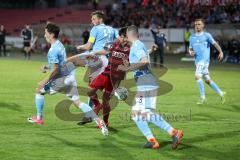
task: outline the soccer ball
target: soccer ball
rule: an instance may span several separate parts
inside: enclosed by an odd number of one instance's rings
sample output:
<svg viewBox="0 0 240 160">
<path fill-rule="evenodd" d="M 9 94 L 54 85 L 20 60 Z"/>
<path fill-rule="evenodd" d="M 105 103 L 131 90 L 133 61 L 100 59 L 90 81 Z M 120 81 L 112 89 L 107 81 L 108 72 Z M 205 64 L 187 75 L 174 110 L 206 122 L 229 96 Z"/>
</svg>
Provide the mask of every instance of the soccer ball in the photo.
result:
<svg viewBox="0 0 240 160">
<path fill-rule="evenodd" d="M 114 94 L 118 99 L 119 100 L 123 101 L 127 99 L 128 95 L 129 94 L 127 89 L 124 87 L 119 87 L 115 90 Z"/>
</svg>

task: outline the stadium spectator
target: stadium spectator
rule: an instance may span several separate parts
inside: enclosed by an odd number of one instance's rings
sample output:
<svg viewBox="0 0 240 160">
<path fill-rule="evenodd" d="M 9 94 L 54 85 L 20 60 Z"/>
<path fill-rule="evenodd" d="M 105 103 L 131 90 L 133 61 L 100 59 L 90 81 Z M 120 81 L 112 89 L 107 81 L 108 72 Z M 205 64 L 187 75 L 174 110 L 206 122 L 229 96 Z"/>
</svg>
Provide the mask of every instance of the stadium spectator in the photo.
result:
<svg viewBox="0 0 240 160">
<path fill-rule="evenodd" d="M 50 44 L 46 42 L 43 48 L 44 52 L 44 56 L 47 56 L 47 54 L 51 46 Z"/>
<path fill-rule="evenodd" d="M 128 4 L 128 0 L 121 0 L 122 10 L 126 10 Z"/>
<path fill-rule="evenodd" d="M 47 9 L 47 2 L 43 0 L 38 0 L 35 4 L 35 9 Z"/>
<path fill-rule="evenodd" d="M 113 12 L 117 12 L 119 9 L 119 5 L 117 0 L 115 0 L 113 4 L 112 5 L 112 10 Z"/>
<path fill-rule="evenodd" d="M 97 10 L 98 9 L 99 1 L 100 0 L 92 0 L 92 5 L 94 10 Z"/>
<path fill-rule="evenodd" d="M 188 54 L 189 40 L 189 39 L 191 35 L 190 30 L 189 32 L 189 27 L 187 27 L 185 33 L 184 31 L 184 35 L 185 49 L 185 53 Z"/>
<path fill-rule="evenodd" d="M 70 45 L 71 43 L 71 42 L 65 34 L 62 34 L 61 39 L 62 44 L 65 46 L 66 45 Z"/>
<path fill-rule="evenodd" d="M 237 61 L 239 61 L 240 53 L 240 41 L 235 38 L 237 37 L 233 37 L 231 41 L 229 43 L 229 49 L 230 55 L 234 57 L 236 60 Z"/>
<path fill-rule="evenodd" d="M 3 25 L 1 25 L 0 28 L 0 56 L 2 56 L 2 48 L 3 50 L 3 56 L 7 57 L 5 56 L 7 56 L 6 53 L 6 47 L 5 43 L 6 31 Z"/>
<path fill-rule="evenodd" d="M 141 5 L 141 0 L 135 0 L 135 8 L 139 8 Z"/>
<path fill-rule="evenodd" d="M 64 34 L 62 34 L 60 40 L 64 46 L 65 47 L 65 51 L 66 51 L 68 57 L 68 53 L 69 53 L 71 49 L 71 44 L 70 46 L 71 42 L 70 39 Z"/>
<path fill-rule="evenodd" d="M 89 36 L 90 32 L 89 32 L 88 28 L 85 28 L 85 30 L 82 34 L 83 42 L 83 44 L 86 44 L 89 38 Z"/>
<path fill-rule="evenodd" d="M 22 30 L 20 35 L 23 39 L 23 46 L 25 59 L 26 59 L 30 60 L 31 54 L 31 42 L 33 39 L 33 32 L 29 25 L 25 25 L 25 26 Z"/>
<path fill-rule="evenodd" d="M 220 45 L 224 54 L 224 58 L 225 56 L 224 61 L 226 61 L 229 54 L 229 41 L 225 38 L 226 39 L 221 39 L 220 41 Z"/>
<path fill-rule="evenodd" d="M 159 55 L 160 61 L 160 66 L 163 66 L 164 64 L 164 47 L 166 46 L 167 42 L 166 36 L 161 30 L 161 26 L 158 26 L 157 28 L 157 32 L 155 32 L 152 28 L 151 31 L 154 39 L 154 43 L 158 46 L 154 54 L 153 53 L 154 62 L 154 66 L 158 65 L 157 64 L 157 58 Z"/>
<path fill-rule="evenodd" d="M 219 43 L 221 47 L 224 54 L 224 62 L 236 63 L 240 63 L 240 42 L 237 37 L 224 37 L 226 38 L 221 37 L 217 37 L 216 40 L 220 42 Z M 216 50 L 211 45 L 211 58 L 212 60 L 216 60 L 217 59 L 216 54 Z"/>
<path fill-rule="evenodd" d="M 142 4 L 141 4 L 143 8 L 146 8 L 148 6 L 149 0 L 142 0 Z"/>
</svg>

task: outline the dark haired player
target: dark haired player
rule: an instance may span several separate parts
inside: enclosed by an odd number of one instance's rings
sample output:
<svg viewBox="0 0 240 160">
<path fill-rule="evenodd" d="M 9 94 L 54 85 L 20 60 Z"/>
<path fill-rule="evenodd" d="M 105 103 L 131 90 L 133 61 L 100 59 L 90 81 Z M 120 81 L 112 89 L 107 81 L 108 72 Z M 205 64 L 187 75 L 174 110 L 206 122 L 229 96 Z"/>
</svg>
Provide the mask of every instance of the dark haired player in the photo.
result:
<svg viewBox="0 0 240 160">
<path fill-rule="evenodd" d="M 35 116 L 28 118 L 28 122 L 37 124 L 41 125 L 44 123 L 43 118 L 44 98 L 44 94 L 48 93 L 50 94 L 55 92 L 61 92 L 64 88 L 64 93 L 72 100 L 75 106 L 81 110 L 86 114 L 87 113 L 98 125 L 101 130 L 103 135 L 108 135 L 108 131 L 105 125 L 101 119 L 97 117 L 93 111 L 90 106 L 80 101 L 76 82 L 74 69 L 70 69 L 68 73 L 66 69 L 68 64 L 66 64 L 66 54 L 65 49 L 62 43 L 58 39 L 58 37 L 60 30 L 58 26 L 52 23 L 48 23 L 45 29 L 45 38 L 47 42 L 51 44 L 51 48 L 50 48 L 47 56 L 48 60 L 48 66 L 44 66 L 42 69 L 43 72 L 50 71 L 50 76 L 49 76 L 41 81 L 36 89 L 36 95 L 35 99 L 37 112 L 37 116 Z"/>
<path fill-rule="evenodd" d="M 128 41 L 127 40 L 126 33 L 127 27 L 126 27 L 119 29 L 119 36 L 118 41 L 115 41 L 109 48 L 109 46 L 104 48 L 104 50 L 99 51 L 90 53 L 94 56 L 97 55 L 109 55 L 109 59 L 108 65 L 103 72 L 94 79 L 89 85 L 89 87 L 88 94 L 94 104 L 94 110 L 97 115 L 102 108 L 103 110 L 103 118 L 106 125 L 107 127 L 108 125 L 109 114 L 111 110 L 109 103 L 109 102 L 112 96 L 113 91 L 118 87 L 120 83 L 125 77 L 125 72 L 117 70 L 118 66 L 118 65 L 122 65 L 124 63 L 128 63 L 128 58 L 130 50 L 130 45 Z M 101 105 L 99 101 L 96 93 L 98 89 L 104 90 L 103 96 L 102 99 L 102 103 Z M 86 121 L 87 118 L 78 124 L 84 124 L 91 121 Z"/>
</svg>

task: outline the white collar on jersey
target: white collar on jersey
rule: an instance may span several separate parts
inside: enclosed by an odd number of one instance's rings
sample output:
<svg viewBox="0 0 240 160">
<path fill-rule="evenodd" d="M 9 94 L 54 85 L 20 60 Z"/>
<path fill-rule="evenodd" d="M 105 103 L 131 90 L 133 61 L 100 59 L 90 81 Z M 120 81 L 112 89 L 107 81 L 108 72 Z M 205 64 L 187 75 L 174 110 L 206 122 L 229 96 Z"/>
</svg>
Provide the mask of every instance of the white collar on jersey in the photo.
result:
<svg viewBox="0 0 240 160">
<path fill-rule="evenodd" d="M 203 34 L 204 32 L 203 31 L 199 33 L 196 32 L 195 35 L 198 36 L 204 35 Z"/>
</svg>

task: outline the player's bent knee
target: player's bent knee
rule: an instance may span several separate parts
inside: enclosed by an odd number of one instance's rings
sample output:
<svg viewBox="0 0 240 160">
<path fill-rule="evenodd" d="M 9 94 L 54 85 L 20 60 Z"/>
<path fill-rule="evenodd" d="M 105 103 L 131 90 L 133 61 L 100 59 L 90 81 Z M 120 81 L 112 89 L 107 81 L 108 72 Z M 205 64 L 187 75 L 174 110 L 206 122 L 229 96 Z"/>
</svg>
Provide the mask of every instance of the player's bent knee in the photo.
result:
<svg viewBox="0 0 240 160">
<path fill-rule="evenodd" d="M 78 108 L 80 106 L 81 102 L 79 96 L 68 96 L 69 100 L 71 100 L 76 107 Z"/>
<path fill-rule="evenodd" d="M 77 88 L 77 83 L 75 77 L 73 76 L 69 76 L 64 79 L 64 84 L 68 86 L 72 85 L 70 86 L 76 86 Z"/>
<path fill-rule="evenodd" d="M 79 96 L 77 95 L 73 95 L 72 97 L 71 95 L 71 100 L 75 102 L 75 101 L 79 101 Z"/>
<path fill-rule="evenodd" d="M 196 75 L 195 76 L 195 80 L 200 80 L 202 78 L 200 76 Z"/>
<path fill-rule="evenodd" d="M 39 87 L 35 89 L 35 93 L 37 94 L 41 94 L 41 87 L 40 89 Z"/>
<path fill-rule="evenodd" d="M 87 95 L 90 97 L 94 95 L 96 92 L 96 90 L 90 87 L 89 87 L 87 91 Z"/>
<path fill-rule="evenodd" d="M 40 94 L 40 92 L 38 88 L 36 88 L 35 91 L 36 94 Z"/>
<path fill-rule="evenodd" d="M 210 84 L 211 82 L 211 80 L 205 80 L 205 83 Z"/>
</svg>

